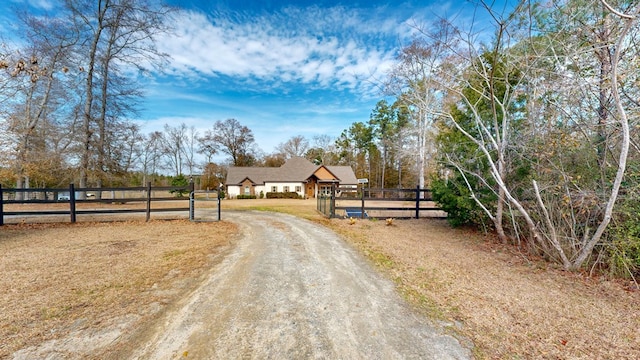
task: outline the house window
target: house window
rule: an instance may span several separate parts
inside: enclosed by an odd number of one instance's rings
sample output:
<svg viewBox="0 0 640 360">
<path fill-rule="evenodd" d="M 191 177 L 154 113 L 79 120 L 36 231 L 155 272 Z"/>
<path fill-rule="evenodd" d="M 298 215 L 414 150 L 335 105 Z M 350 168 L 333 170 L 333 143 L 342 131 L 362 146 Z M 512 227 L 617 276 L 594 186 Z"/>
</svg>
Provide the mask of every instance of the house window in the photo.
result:
<svg viewBox="0 0 640 360">
<path fill-rule="evenodd" d="M 301 188 L 301 186 L 296 186 L 295 189 L 296 192 L 299 193 L 302 191 Z"/>
<path fill-rule="evenodd" d="M 321 186 L 320 189 L 320 193 L 321 195 L 330 196 L 331 194 L 331 186 Z"/>
<path fill-rule="evenodd" d="M 249 186 L 245 186 L 244 190 L 244 194 L 246 195 L 250 195 L 250 188 Z"/>
<path fill-rule="evenodd" d="M 283 188 L 283 192 L 289 192 L 289 188 L 290 190 L 289 186 L 284 186 Z"/>
<path fill-rule="evenodd" d="M 271 188 L 271 192 L 278 192 L 277 186 L 272 186 Z"/>
</svg>

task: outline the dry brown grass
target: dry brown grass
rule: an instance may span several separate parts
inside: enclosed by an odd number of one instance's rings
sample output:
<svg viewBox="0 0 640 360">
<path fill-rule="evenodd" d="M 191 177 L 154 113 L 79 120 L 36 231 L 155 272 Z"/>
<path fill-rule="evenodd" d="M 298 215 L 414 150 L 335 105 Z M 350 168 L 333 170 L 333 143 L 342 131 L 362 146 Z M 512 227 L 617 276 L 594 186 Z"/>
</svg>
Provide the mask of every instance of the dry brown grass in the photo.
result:
<svg viewBox="0 0 640 360">
<path fill-rule="evenodd" d="M 413 305 L 447 325 L 455 333 L 473 340 L 476 357 L 482 359 L 640 359 L 640 292 L 627 288 L 625 283 L 561 271 L 543 262 L 526 260 L 515 249 L 496 244 L 493 239 L 471 231 L 450 229 L 443 220 L 394 220 L 390 226 L 386 221 L 357 220 L 352 226 L 347 219 L 326 219 L 315 211 L 315 200 L 223 200 L 223 212 L 234 209 L 273 210 L 297 215 L 330 227 L 341 234 L 398 284 L 399 289 Z M 215 262 L 211 257 L 222 253 L 236 229 L 229 223 L 191 223 L 182 220 L 170 222 L 88 223 L 72 225 L 9 226 L 0 229 L 0 312 L 0 359 L 19 348 L 61 336 L 73 328 L 99 326 L 120 315 L 133 313 L 141 315 L 139 321 L 151 321 L 154 314 L 139 311 L 155 303 L 169 304 L 197 282 L 199 276 Z"/>
<path fill-rule="evenodd" d="M 398 284 L 400 290 L 410 302 L 427 314 L 450 326 L 450 331 L 473 340 L 475 357 L 484 359 L 640 359 L 640 293 L 624 282 L 562 271 L 542 261 L 528 260 L 514 248 L 500 245 L 492 238 L 469 230 L 451 229 L 444 220 L 395 220 L 390 227 L 384 220 L 358 220 L 352 225 L 350 219 L 326 219 L 313 210 L 315 203 L 311 201 L 290 201 L 285 207 L 271 200 L 245 201 L 227 201 L 226 208 L 252 208 L 262 210 L 274 209 L 301 216 L 328 226 L 341 234 Z"/>
<path fill-rule="evenodd" d="M 243 200 L 234 199 L 230 200 L 226 199 L 221 202 L 222 206 L 222 210 L 246 210 L 273 211 L 287 213 L 306 218 L 312 218 L 319 219 L 323 217 L 316 211 L 316 199 L 310 199 L 303 200 L 295 199 L 241 199 Z"/>
<path fill-rule="evenodd" d="M 453 230 L 442 220 L 416 220 L 396 221 L 390 227 L 383 221 L 361 221 L 351 226 L 347 220 L 334 219 L 330 226 L 343 235 L 395 280 L 406 297 L 424 311 L 450 325 L 453 331 L 471 339 L 475 345 L 475 357 L 482 359 L 640 359 L 640 293 L 627 290 L 625 284 L 600 278 L 589 278 L 555 269 L 542 262 L 527 261 L 512 248 L 498 245 L 491 239 L 471 231 Z"/>
<path fill-rule="evenodd" d="M 199 277 L 221 258 L 237 231 L 235 225 L 228 223 L 193 223 L 183 220 L 170 221 L 93 223 L 28 225 L 10 225 L 2 227 L 0 233 L 0 324 L 0 358 L 7 357 L 16 350 L 66 336 L 71 331 L 102 327 L 119 317 L 135 315 L 136 328 L 144 322 L 152 320 L 158 311 L 197 284 Z"/>
</svg>

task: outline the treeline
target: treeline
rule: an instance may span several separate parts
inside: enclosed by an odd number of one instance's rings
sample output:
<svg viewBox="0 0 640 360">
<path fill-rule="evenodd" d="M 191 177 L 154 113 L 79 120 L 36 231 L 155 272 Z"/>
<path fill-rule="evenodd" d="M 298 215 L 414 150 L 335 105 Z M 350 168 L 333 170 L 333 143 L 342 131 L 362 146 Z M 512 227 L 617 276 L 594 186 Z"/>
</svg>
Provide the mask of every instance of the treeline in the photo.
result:
<svg viewBox="0 0 640 360">
<path fill-rule="evenodd" d="M 15 14 L 20 21 L 6 25 L 16 46 L 11 47 L 5 42 L 0 47 L 0 122 L 1 177 L 3 185 L 10 181 L 18 188 L 31 187 L 60 186 L 73 181 L 80 187 L 118 185 L 131 181 L 132 173 L 153 174 L 157 168 L 156 148 L 162 145 L 156 134 L 143 135 L 130 119 L 136 116 L 142 97 L 138 83 L 140 73 L 163 65 L 167 56 L 157 51 L 155 41 L 157 35 L 169 31 L 167 17 L 172 11 L 151 0 L 121 1 L 116 0 L 96 1 L 70 0 L 59 3 L 59 11 L 53 16 L 46 14 L 33 15 L 19 11 Z"/>
<path fill-rule="evenodd" d="M 494 232 L 502 242 L 511 243 L 571 270 L 605 268 L 617 274 L 636 278 L 640 273 L 640 215 L 639 101 L 638 43 L 640 32 L 638 16 L 640 6 L 637 2 L 571 0 L 560 2 L 518 2 L 512 12 L 499 12 L 480 3 L 492 22 L 484 22 L 482 32 L 475 33 L 472 26 L 466 29 L 445 20 L 428 27 L 415 26 L 418 35 L 412 43 L 402 49 L 387 86 L 409 110 L 410 122 L 415 129 L 419 161 L 423 161 L 434 197 L 447 212 L 453 225 L 472 224 Z"/>
<path fill-rule="evenodd" d="M 352 124 L 335 142 L 339 161 L 352 165 L 358 176 L 370 178 L 373 186 L 392 187 L 408 183 L 432 187 L 434 199 L 446 210 L 453 225 L 472 225 L 495 233 L 501 242 L 516 244 L 525 252 L 538 255 L 569 270 L 601 268 L 635 280 L 640 273 L 640 102 L 638 62 L 640 33 L 640 4 L 624 1 L 613 2 L 577 0 L 558 3 L 521 1 L 509 12 L 498 12 L 482 2 L 479 10 L 487 13 L 492 22 L 483 22 L 482 31 L 474 32 L 474 23 L 467 29 L 445 20 L 426 26 L 414 25 L 417 35 L 413 42 L 400 49 L 396 64 L 383 85 L 387 95 L 393 102 L 379 101 L 368 121 Z"/>
</svg>

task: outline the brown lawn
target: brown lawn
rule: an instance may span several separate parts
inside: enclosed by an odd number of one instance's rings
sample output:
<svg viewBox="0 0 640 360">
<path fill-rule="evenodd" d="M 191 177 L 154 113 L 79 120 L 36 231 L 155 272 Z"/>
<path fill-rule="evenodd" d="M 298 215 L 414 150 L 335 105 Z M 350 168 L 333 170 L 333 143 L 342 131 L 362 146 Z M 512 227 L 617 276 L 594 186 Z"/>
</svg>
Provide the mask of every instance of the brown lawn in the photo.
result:
<svg viewBox="0 0 640 360">
<path fill-rule="evenodd" d="M 505 359 L 532 358 L 573 359 L 640 359 L 640 292 L 631 290 L 625 283 L 560 271 L 540 261 L 528 261 L 513 248 L 498 245 L 491 239 L 469 231 L 451 230 L 444 220 L 419 220 L 394 221 L 393 226 L 387 226 L 385 221 L 359 221 L 352 225 L 346 220 L 332 220 L 332 226 L 379 265 L 399 286 L 408 299 L 424 311 L 451 326 L 452 330 L 471 339 L 476 346 L 475 353 L 478 358 Z"/>
<path fill-rule="evenodd" d="M 63 338 L 73 331 L 109 328 L 124 322 L 133 329 L 158 317 L 162 311 L 196 286 L 201 276 L 217 262 L 231 245 L 237 230 L 235 225 L 228 223 L 193 223 L 186 220 L 163 221 L 158 220 L 147 223 L 141 221 L 98 223 L 85 222 L 74 224 L 34 224 L 6 225 L 0 229 L 0 337 L 0 358 L 5 358 L 17 350 L 51 340 Z M 124 340 L 119 346 L 128 346 Z"/>
<path fill-rule="evenodd" d="M 342 235 L 394 281 L 408 300 L 423 312 L 448 326 L 454 333 L 471 340 L 475 344 L 474 355 L 481 359 L 640 359 L 640 293 L 632 283 L 579 273 L 568 273 L 538 259 L 529 260 L 515 248 L 498 244 L 494 238 L 469 230 L 451 229 L 445 220 L 395 220 L 388 227 L 385 220 L 324 219 L 314 211 L 315 202 L 292 200 L 285 204 L 276 203 L 269 200 L 230 200 L 223 204 L 228 208 L 236 207 L 274 210 L 290 213 L 324 224 Z"/>
<path fill-rule="evenodd" d="M 292 213 L 332 228 L 366 256 L 384 273 L 398 284 L 399 289 L 416 308 L 445 325 L 454 334 L 471 340 L 475 346 L 474 353 L 478 359 L 528 359 L 532 358 L 575 359 L 640 359 L 640 293 L 626 282 L 561 271 L 541 261 L 528 260 L 514 248 L 497 245 L 492 238 L 466 230 L 452 230 L 441 220 L 396 220 L 388 227 L 385 221 L 326 219 L 315 212 L 315 200 L 266 200 L 223 200 L 223 211 L 234 209 L 271 210 Z M 62 337 L 75 330 L 105 327 L 117 319 L 125 318 L 137 327 L 153 321 L 184 294 L 194 288 L 202 277 L 233 245 L 237 228 L 231 223 L 193 223 L 183 220 L 136 221 L 102 223 L 84 222 L 76 224 L 16 224 L 0 227 L 0 358 L 5 358 L 19 349 Z M 117 346 L 131 346 L 132 339 L 125 336 Z"/>
</svg>

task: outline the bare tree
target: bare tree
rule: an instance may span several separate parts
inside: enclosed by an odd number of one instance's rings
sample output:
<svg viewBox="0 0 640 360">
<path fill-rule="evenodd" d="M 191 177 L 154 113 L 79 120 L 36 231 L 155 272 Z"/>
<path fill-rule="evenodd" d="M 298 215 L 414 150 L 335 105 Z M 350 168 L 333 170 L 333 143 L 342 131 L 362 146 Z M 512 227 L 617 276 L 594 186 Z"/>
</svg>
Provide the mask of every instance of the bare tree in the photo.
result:
<svg viewBox="0 0 640 360">
<path fill-rule="evenodd" d="M 467 147 L 467 152 L 446 152 L 443 157 L 459 172 L 473 199 L 493 222 L 501 238 L 506 239 L 508 235 L 502 220 L 504 207 L 509 214 L 511 235 L 518 239 L 525 234 L 545 255 L 558 260 L 566 269 L 576 269 L 582 266 L 602 237 L 610 220 L 624 175 L 630 142 L 628 117 L 619 91 L 622 75 L 619 71 L 623 53 L 633 44 L 629 35 L 636 25 L 637 5 L 627 9 L 623 22 L 609 20 L 596 23 L 611 41 L 596 40 L 579 43 L 547 41 L 545 37 L 522 30 L 523 10 L 529 9 L 523 1 L 512 14 L 502 17 L 492 11 L 488 3 L 481 3 L 494 19 L 496 34 L 491 47 L 480 47 L 472 34 L 459 31 L 458 43 L 466 46 L 451 49 L 450 56 L 442 61 L 440 76 L 436 78 L 446 95 L 449 106 L 442 108 L 440 114 L 472 147 Z M 604 140 L 604 147 L 596 151 L 601 167 L 607 153 L 618 154 L 614 169 L 606 164 L 605 174 L 616 174 L 612 177 L 605 175 L 600 189 L 591 190 L 597 195 L 591 201 L 581 185 L 588 185 L 590 179 L 583 180 L 576 159 L 594 143 L 592 134 L 596 134 L 597 144 Z M 595 47 L 598 54 L 612 54 L 609 59 L 599 58 L 600 65 L 597 71 L 578 74 L 573 71 L 572 62 L 581 60 Z M 574 117 L 568 106 L 555 106 L 563 96 L 582 108 L 582 113 Z M 478 186 L 493 192 L 495 200 L 479 198 Z M 582 119 L 588 113 L 595 114 L 596 126 L 587 127 Z M 578 94 L 592 83 L 599 84 L 595 91 Z M 545 109 L 552 109 L 558 116 L 548 119 Z M 554 28 L 567 39 L 565 30 L 561 24 Z M 572 191 L 573 187 L 580 189 L 580 203 Z M 536 126 L 544 120 L 553 121 L 545 126 Z M 599 209 L 601 202 L 607 203 L 603 211 Z M 602 81 L 603 74 L 610 76 L 610 80 Z M 519 234 L 521 223 L 527 231 Z M 615 133 L 619 140 L 613 143 Z"/>
<path fill-rule="evenodd" d="M 202 139 L 206 141 L 201 142 L 201 146 L 208 146 L 213 149 L 218 149 L 222 152 L 230 156 L 230 161 L 233 166 L 250 166 L 254 164 L 256 160 L 255 140 L 252 132 L 248 127 L 241 125 L 238 120 L 232 118 L 223 121 L 219 120 L 214 124 L 213 129 L 206 131 Z"/>
<path fill-rule="evenodd" d="M 321 164 L 326 165 L 335 165 L 336 163 L 335 157 L 337 157 L 336 152 L 335 140 L 329 135 L 324 134 L 322 135 L 315 135 L 313 138 L 313 145 L 306 151 L 305 157 L 309 160 L 319 165 Z"/>
<path fill-rule="evenodd" d="M 297 135 L 292 137 L 285 142 L 279 144 L 276 148 L 277 151 L 283 155 L 285 159 L 289 159 L 293 157 L 303 156 L 309 148 L 309 141 L 305 137 L 301 135 Z"/>
<path fill-rule="evenodd" d="M 142 172 L 144 176 L 143 181 L 143 185 L 150 181 L 149 176 L 157 172 L 161 165 L 161 159 L 163 155 L 163 134 L 160 132 L 152 132 L 142 139 L 141 153 L 140 160 L 142 168 Z"/>
<path fill-rule="evenodd" d="M 165 124 L 164 129 L 164 133 L 162 139 L 162 148 L 169 168 L 173 170 L 176 176 L 183 174 L 183 170 L 185 159 L 184 159 L 188 142 L 188 128 L 183 122 L 181 124 L 175 127 Z"/>
<path fill-rule="evenodd" d="M 444 20 L 436 26 L 437 34 L 430 35 L 431 39 L 438 38 L 428 43 L 421 39 L 414 40 L 410 45 L 403 48 L 398 57 L 398 65 L 391 71 L 386 91 L 397 96 L 399 101 L 403 103 L 411 120 L 411 125 L 404 129 L 405 138 L 410 138 L 412 143 L 410 152 L 416 156 L 416 168 L 418 176 L 417 182 L 421 188 L 425 188 L 426 168 L 434 155 L 436 149 L 432 145 L 434 141 L 436 130 L 435 126 L 437 113 L 443 107 L 441 89 L 436 79 L 441 62 L 454 44 L 446 42 L 455 40 L 448 32 L 451 28 Z"/>
<path fill-rule="evenodd" d="M 197 137 L 198 147 L 197 152 L 206 156 L 206 164 L 212 163 L 212 157 L 217 154 L 219 150 L 217 145 L 213 140 L 213 133 L 210 131 L 206 131 L 202 137 Z"/>
<path fill-rule="evenodd" d="M 618 118 L 622 138 L 620 149 L 616 174 L 611 189 L 610 195 L 607 201 L 603 218 L 595 232 L 591 238 L 587 240 L 580 252 L 571 265 L 571 268 L 579 268 L 586 260 L 590 256 L 595 245 L 599 243 L 603 234 L 610 222 L 614 208 L 626 170 L 627 158 L 629 153 L 630 141 L 630 132 L 629 119 L 621 98 L 620 91 L 619 76 L 623 75 L 619 72 L 620 64 L 623 60 L 622 55 L 630 43 L 628 37 L 633 27 L 637 25 L 640 12 L 640 5 L 635 5 L 635 8 L 630 9 L 628 13 L 623 13 L 612 8 L 605 0 L 600 0 L 607 9 L 609 9 L 623 24 L 622 28 L 618 35 L 613 47 L 614 51 L 611 61 L 611 86 L 613 99 Z"/>
<path fill-rule="evenodd" d="M 185 163 L 189 170 L 189 175 L 193 175 L 195 170 L 197 166 L 195 155 L 197 152 L 197 147 L 198 143 L 199 135 L 197 131 L 194 126 L 190 126 L 187 130 L 185 138 L 185 145 L 183 148 L 184 153 Z"/>
<path fill-rule="evenodd" d="M 130 124 L 121 128 L 113 144 L 117 144 L 119 146 L 110 146 L 107 155 L 115 161 L 113 161 L 117 166 L 117 171 L 126 174 L 132 172 L 141 159 L 143 151 L 143 147 L 144 135 L 140 133 L 140 130 L 138 126 L 134 124 Z"/>
<path fill-rule="evenodd" d="M 82 38 L 82 45 L 88 45 L 77 50 L 83 59 L 79 68 L 84 75 L 83 139 L 80 160 L 80 187 L 86 187 L 90 168 L 90 161 L 95 150 L 97 154 L 96 166 L 98 182 L 105 163 L 105 146 L 108 141 L 107 136 L 106 123 L 108 115 L 108 107 L 112 109 L 112 116 L 120 116 L 127 113 L 126 109 L 131 110 L 136 92 L 132 90 L 122 92 L 109 90 L 109 86 L 119 74 L 117 65 L 143 66 L 143 64 L 152 64 L 163 56 L 157 52 L 154 46 L 154 39 L 157 34 L 166 30 L 164 18 L 169 11 L 165 8 L 156 6 L 148 0 L 122 1 L 118 0 L 101 0 L 97 2 L 86 0 L 65 0 L 66 7 L 70 13 Z M 115 111 L 118 107 L 113 102 L 120 102 L 119 111 Z"/>
<path fill-rule="evenodd" d="M 537 159 L 540 165 L 532 184 L 532 192 L 538 207 L 528 209 L 537 224 L 542 239 L 552 244 L 555 252 L 567 269 L 579 269 L 592 254 L 596 245 L 602 242 L 612 217 L 624 175 L 631 141 L 629 121 L 622 96 L 620 79 L 635 73 L 632 58 L 638 55 L 633 45 L 638 34 L 636 16 L 638 10 L 637 5 L 629 5 L 621 22 L 614 13 L 608 11 L 609 5 L 603 1 L 587 5 L 577 1 L 567 3 L 565 8 L 553 8 L 554 21 L 550 27 L 557 30 L 544 38 L 547 51 L 532 45 L 548 65 L 553 63 L 556 74 L 540 72 L 541 67 L 527 75 L 538 110 L 528 112 L 545 120 L 537 124 L 544 124 L 548 118 L 563 126 L 539 126 L 543 131 L 537 130 L 538 148 L 530 152 L 529 159 Z M 544 96 L 552 89 L 554 97 Z M 632 107 L 637 114 L 637 103 Z M 535 109 L 533 102 L 529 109 Z M 533 45 L 540 45 L 532 40 Z"/>
<path fill-rule="evenodd" d="M 41 160 L 53 157 L 54 152 L 47 142 L 58 134 L 55 130 L 56 114 L 61 115 L 64 110 L 63 99 L 65 95 L 65 79 L 64 72 L 68 63 L 67 53 L 76 41 L 74 34 L 69 32 L 61 21 L 41 19 L 33 16 L 21 15 L 21 19 L 24 24 L 28 47 L 17 51 L 14 57 L 7 57 L 0 67 L 9 72 L 10 78 L 3 84 L 12 86 L 3 89 L 11 93 L 4 107 L 8 121 L 7 134 L 14 145 L 14 165 L 16 176 L 16 188 L 29 188 L 31 179 L 35 173 L 42 175 L 46 171 L 55 172 L 54 168 Z M 24 193 L 19 193 L 19 198 Z"/>
</svg>

